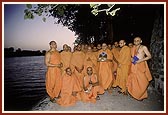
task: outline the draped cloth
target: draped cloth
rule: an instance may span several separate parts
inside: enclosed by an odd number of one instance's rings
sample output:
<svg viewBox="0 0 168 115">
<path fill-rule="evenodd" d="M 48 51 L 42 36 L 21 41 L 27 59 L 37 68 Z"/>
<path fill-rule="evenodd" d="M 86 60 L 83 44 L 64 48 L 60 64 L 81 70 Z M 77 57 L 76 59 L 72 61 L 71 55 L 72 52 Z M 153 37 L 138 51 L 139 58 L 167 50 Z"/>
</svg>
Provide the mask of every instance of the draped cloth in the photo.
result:
<svg viewBox="0 0 168 115">
<path fill-rule="evenodd" d="M 81 94 L 81 100 L 84 102 L 91 102 L 95 103 L 96 102 L 96 98 L 98 94 L 103 94 L 104 93 L 104 89 L 99 85 L 94 86 L 90 86 L 92 85 L 88 83 L 91 81 L 92 83 L 96 83 L 98 80 L 97 79 L 97 75 L 96 74 L 92 74 L 91 76 L 86 75 L 84 78 L 84 85 L 88 90 L 90 87 L 90 91 L 88 93 L 84 92 Z"/>
<path fill-rule="evenodd" d="M 96 73 L 97 75 L 97 58 L 93 52 L 88 52 L 85 54 L 84 63 L 84 72 L 85 76 L 87 73 L 87 69 L 88 67 L 92 67 L 93 71 L 93 73 Z"/>
<path fill-rule="evenodd" d="M 65 73 L 65 69 L 69 67 L 70 67 L 70 63 L 72 55 L 72 52 L 69 52 L 63 51 L 59 54 L 61 54 L 61 61 L 63 65 L 64 66 L 60 69 L 62 69 L 62 73 Z"/>
<path fill-rule="evenodd" d="M 81 89 L 78 81 L 76 81 L 76 76 L 73 74 L 70 76 L 66 74 L 65 74 L 62 76 L 63 78 L 61 92 L 60 96 L 62 97 L 58 99 L 57 102 L 59 105 L 64 106 L 71 106 L 75 105 L 75 104 L 78 99 L 74 96 L 71 94 L 74 92 L 81 91 Z"/>
<path fill-rule="evenodd" d="M 149 81 L 153 80 L 152 79 L 152 78 L 148 65 L 146 61 L 143 62 L 135 64 L 131 64 L 131 69 L 130 73 L 128 77 L 127 87 L 129 94 L 133 96 L 135 99 L 140 100 L 141 100 L 148 97 L 147 92 L 147 88 L 149 84 Z M 136 50 L 134 46 L 132 49 L 132 58 L 135 54 L 135 50 Z"/>
<path fill-rule="evenodd" d="M 131 55 L 130 48 L 127 46 L 123 46 L 120 51 L 119 54 L 119 58 L 118 56 L 117 60 L 120 65 L 119 67 L 118 65 L 117 72 L 116 82 L 115 80 L 116 85 L 120 87 L 121 88 L 121 92 L 125 92 L 126 90 L 126 84 L 127 82 L 130 69 L 131 61 Z"/>
<path fill-rule="evenodd" d="M 101 86 L 105 89 L 109 89 L 107 88 L 111 87 L 113 79 L 112 70 L 112 62 L 108 61 L 101 61 L 103 62 L 98 62 L 99 65 L 98 76 L 99 81 L 100 85 Z M 106 51 L 100 50 L 99 49 L 98 54 L 101 54 L 103 51 L 106 55 L 107 53 L 107 59 L 113 60 L 112 59 L 112 54 L 110 50 L 108 49 L 104 50 Z"/>
<path fill-rule="evenodd" d="M 76 68 L 81 69 L 84 67 L 84 62 L 85 54 L 81 51 L 75 51 L 72 55 L 72 56 L 70 64 L 71 70 L 72 68 L 73 73 L 75 73 L 75 76 L 76 74 L 78 80 L 79 80 L 81 87 L 83 87 L 83 84 L 82 86 L 83 82 L 83 80 L 84 74 L 82 70 L 82 72 L 78 72 Z"/>
<path fill-rule="evenodd" d="M 49 96 L 52 98 L 58 97 L 62 86 L 62 80 L 61 73 L 61 69 L 57 67 L 49 67 L 47 68 L 46 77 L 46 90 Z M 55 64 L 59 64 L 61 63 L 61 59 L 60 55 L 58 51 L 54 51 L 52 52 L 48 52 L 51 53 L 50 60 L 50 62 L 48 63 Z"/>
<path fill-rule="evenodd" d="M 116 61 L 114 60 L 119 58 L 119 49 L 118 48 L 114 48 L 111 50 L 113 57 L 113 61 L 112 59 L 113 65 L 113 66 L 112 70 L 114 78 L 113 82 L 112 87 L 116 87 L 117 86 L 116 83 L 116 78 L 118 65 Z"/>
<path fill-rule="evenodd" d="M 111 51 L 114 58 L 117 59 L 119 58 L 119 49 L 117 48 L 113 48 Z M 116 60 L 115 62 L 113 58 L 113 72 L 117 70 L 117 65 Z"/>
</svg>

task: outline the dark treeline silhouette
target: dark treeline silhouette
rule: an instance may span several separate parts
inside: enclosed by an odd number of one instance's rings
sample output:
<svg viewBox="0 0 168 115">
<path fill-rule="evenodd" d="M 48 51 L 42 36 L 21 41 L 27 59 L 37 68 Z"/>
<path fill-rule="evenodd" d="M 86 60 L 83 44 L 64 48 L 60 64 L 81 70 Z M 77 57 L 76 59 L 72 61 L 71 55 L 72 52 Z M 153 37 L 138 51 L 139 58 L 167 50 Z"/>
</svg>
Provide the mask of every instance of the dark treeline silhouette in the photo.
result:
<svg viewBox="0 0 168 115">
<path fill-rule="evenodd" d="M 29 56 L 44 56 L 46 52 L 44 49 L 42 52 L 39 50 L 35 51 L 29 50 L 21 50 L 19 47 L 15 52 L 14 49 L 15 48 L 11 47 L 9 48 L 4 48 L 4 57 L 16 57 Z"/>
</svg>

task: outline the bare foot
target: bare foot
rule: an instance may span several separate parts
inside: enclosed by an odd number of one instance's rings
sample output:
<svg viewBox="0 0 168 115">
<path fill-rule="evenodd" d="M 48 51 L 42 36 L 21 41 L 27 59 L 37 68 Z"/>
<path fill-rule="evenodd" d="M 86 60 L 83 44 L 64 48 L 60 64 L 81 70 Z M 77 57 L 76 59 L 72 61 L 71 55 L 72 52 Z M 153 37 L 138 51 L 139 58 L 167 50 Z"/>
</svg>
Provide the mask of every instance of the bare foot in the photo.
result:
<svg viewBox="0 0 168 115">
<path fill-rule="evenodd" d="M 112 89 L 108 89 L 108 93 L 111 94 L 112 94 Z"/>
<path fill-rule="evenodd" d="M 56 103 L 56 100 L 54 98 L 50 98 L 50 100 L 52 103 Z"/>
</svg>

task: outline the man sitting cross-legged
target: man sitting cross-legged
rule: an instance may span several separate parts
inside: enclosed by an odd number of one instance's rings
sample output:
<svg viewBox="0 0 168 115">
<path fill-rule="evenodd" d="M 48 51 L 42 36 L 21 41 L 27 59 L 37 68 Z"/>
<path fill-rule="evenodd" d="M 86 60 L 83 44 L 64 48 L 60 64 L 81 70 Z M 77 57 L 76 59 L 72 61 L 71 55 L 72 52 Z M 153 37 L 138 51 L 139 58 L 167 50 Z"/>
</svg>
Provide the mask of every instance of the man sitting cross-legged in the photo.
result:
<svg viewBox="0 0 168 115">
<path fill-rule="evenodd" d="M 82 101 L 85 102 L 91 102 L 95 103 L 97 99 L 98 100 L 101 98 L 99 98 L 98 94 L 103 94 L 104 92 L 104 91 L 103 87 L 99 86 L 99 82 L 98 81 L 97 76 L 98 75 L 94 74 L 93 73 L 92 67 L 88 67 L 87 70 L 87 75 L 84 76 L 84 80 L 82 81 L 84 81 L 83 85 L 84 89 L 84 91 L 81 95 Z"/>
</svg>

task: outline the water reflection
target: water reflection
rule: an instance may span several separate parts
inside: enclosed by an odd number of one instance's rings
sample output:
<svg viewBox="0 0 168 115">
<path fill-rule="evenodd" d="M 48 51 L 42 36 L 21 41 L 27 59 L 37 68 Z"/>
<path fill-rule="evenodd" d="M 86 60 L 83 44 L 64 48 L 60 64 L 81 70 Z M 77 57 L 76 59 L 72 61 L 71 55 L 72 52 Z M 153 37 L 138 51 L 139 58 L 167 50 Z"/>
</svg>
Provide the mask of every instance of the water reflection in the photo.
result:
<svg viewBox="0 0 168 115">
<path fill-rule="evenodd" d="M 4 110 L 7 111 L 14 111 L 31 110 L 32 107 L 40 100 L 46 96 L 45 85 L 45 76 L 46 68 L 44 64 L 44 56 L 32 56 L 30 57 L 19 57 L 5 58 L 4 61 L 4 106 Z"/>
</svg>

